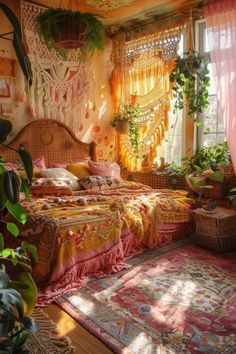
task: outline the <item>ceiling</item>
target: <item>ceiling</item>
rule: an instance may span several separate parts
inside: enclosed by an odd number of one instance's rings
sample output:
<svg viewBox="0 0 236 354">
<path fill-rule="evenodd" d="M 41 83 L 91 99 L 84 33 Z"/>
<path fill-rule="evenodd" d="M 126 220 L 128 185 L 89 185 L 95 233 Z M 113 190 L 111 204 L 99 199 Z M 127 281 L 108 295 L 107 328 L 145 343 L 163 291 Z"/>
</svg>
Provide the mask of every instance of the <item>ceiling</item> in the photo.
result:
<svg viewBox="0 0 236 354">
<path fill-rule="evenodd" d="M 112 28 L 117 29 L 122 26 L 156 18 L 167 16 L 174 13 L 185 12 L 192 8 L 193 9 L 199 8 L 199 6 L 204 2 L 201 0 L 36 0 L 35 2 L 42 5 L 53 7 L 71 8 L 74 10 L 78 9 L 82 12 L 90 12 L 102 15 L 103 17 L 102 22 Z"/>
</svg>

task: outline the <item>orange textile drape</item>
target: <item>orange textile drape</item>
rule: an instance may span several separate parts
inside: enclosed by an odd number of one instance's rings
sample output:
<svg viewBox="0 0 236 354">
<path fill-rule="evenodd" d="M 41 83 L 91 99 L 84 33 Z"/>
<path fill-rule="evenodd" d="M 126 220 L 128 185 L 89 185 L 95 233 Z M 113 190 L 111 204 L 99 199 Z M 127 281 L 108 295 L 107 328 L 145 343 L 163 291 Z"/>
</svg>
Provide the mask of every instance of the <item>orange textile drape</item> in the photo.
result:
<svg viewBox="0 0 236 354">
<path fill-rule="evenodd" d="M 156 35 L 144 36 L 142 41 L 140 38 L 127 41 L 124 33 L 117 37 L 114 42 L 114 62 L 115 66 L 112 74 L 111 85 L 115 108 L 117 112 L 127 104 L 138 104 L 140 108 L 141 114 L 135 121 L 138 126 L 138 140 L 139 146 L 138 151 L 134 151 L 130 142 L 129 136 L 123 135 L 118 136 L 118 148 L 120 163 L 130 171 L 135 171 L 150 170 L 157 155 L 157 147 L 163 139 L 168 128 L 168 113 L 170 105 L 170 87 L 169 76 L 173 67 L 182 28 L 177 29 L 164 32 Z"/>
</svg>

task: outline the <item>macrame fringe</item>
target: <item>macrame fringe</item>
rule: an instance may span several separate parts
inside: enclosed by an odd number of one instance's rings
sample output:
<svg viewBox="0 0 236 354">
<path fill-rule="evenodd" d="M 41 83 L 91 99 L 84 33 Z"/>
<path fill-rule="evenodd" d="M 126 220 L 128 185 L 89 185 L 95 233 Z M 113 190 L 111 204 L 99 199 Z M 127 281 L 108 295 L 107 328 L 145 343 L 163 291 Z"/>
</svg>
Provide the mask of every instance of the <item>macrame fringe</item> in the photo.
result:
<svg viewBox="0 0 236 354">
<path fill-rule="evenodd" d="M 58 335 L 59 331 L 55 323 L 50 319 L 48 315 L 44 313 L 41 309 L 37 308 L 33 312 L 32 316 L 38 324 L 40 328 L 39 332 L 29 337 L 25 345 L 26 349 L 30 351 L 30 353 L 41 354 L 58 353 L 67 354 L 74 353 L 76 348 L 72 345 L 69 337 L 65 336 L 61 337 Z"/>
</svg>

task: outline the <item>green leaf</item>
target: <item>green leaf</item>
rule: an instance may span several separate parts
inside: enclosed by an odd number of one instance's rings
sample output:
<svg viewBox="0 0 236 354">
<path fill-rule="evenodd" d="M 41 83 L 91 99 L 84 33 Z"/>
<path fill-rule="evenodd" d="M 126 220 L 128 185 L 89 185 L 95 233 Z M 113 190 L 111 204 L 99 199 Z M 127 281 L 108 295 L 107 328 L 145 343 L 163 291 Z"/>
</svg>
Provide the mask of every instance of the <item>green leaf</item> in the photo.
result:
<svg viewBox="0 0 236 354">
<path fill-rule="evenodd" d="M 9 257 L 12 253 L 12 249 L 8 248 L 6 248 L 1 252 L 1 256 L 4 258 L 5 258 Z"/>
<path fill-rule="evenodd" d="M 27 177 L 30 183 L 32 182 L 33 172 L 33 168 L 32 159 L 30 153 L 22 146 L 20 146 L 17 150 L 22 160 L 24 168 L 26 172 Z"/>
<path fill-rule="evenodd" d="M 26 309 L 25 314 L 27 315 L 31 315 L 36 305 L 37 299 L 37 288 L 35 284 L 33 279 L 29 273 L 25 272 L 21 273 L 20 273 L 16 280 L 11 282 L 11 286 L 19 292 L 22 296 L 26 306 Z"/>
<path fill-rule="evenodd" d="M 10 222 L 8 223 L 7 224 L 7 229 L 13 236 L 17 237 L 19 234 L 19 230 L 15 223 Z"/>
<path fill-rule="evenodd" d="M 28 202 L 30 199 L 30 191 L 29 186 L 25 180 L 23 179 L 21 179 L 21 191 L 24 193 L 27 200 Z"/>
<path fill-rule="evenodd" d="M 32 84 L 32 76 L 33 76 L 29 59 L 27 55 L 20 36 L 15 32 L 13 34 L 13 39 L 12 43 L 20 66 L 23 73 L 30 87 Z"/>
<path fill-rule="evenodd" d="M 4 237 L 2 233 L 0 231 L 0 251 L 1 253 L 4 248 Z"/>
<path fill-rule="evenodd" d="M 7 202 L 7 198 L 4 190 L 4 175 L 2 174 L 0 174 L 0 210 L 1 210 L 5 207 Z"/>
<path fill-rule="evenodd" d="M 220 171 L 216 171 L 215 173 L 210 176 L 209 177 L 210 180 L 219 182 L 223 182 L 224 178 L 224 177 Z"/>
<path fill-rule="evenodd" d="M 14 217 L 16 219 L 23 224 L 27 221 L 27 215 L 24 208 L 23 208 L 19 203 L 13 204 L 8 201 L 7 200 L 6 207 L 8 210 Z"/>
<path fill-rule="evenodd" d="M 230 192 L 236 192 L 236 187 L 234 188 L 233 188 L 228 192 L 232 193 Z"/>
</svg>

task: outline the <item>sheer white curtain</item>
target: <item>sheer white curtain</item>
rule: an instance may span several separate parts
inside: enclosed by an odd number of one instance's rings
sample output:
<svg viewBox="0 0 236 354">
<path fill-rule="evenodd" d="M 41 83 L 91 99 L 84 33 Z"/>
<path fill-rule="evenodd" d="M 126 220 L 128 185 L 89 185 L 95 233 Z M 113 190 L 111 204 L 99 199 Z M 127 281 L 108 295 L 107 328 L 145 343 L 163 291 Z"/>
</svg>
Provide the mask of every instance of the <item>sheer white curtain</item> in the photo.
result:
<svg viewBox="0 0 236 354">
<path fill-rule="evenodd" d="M 235 172 L 236 172 L 236 0 L 219 0 L 204 6 L 204 13 L 206 21 L 208 41 L 216 78 L 217 95 L 220 103 L 226 136 L 232 159 Z"/>
</svg>

